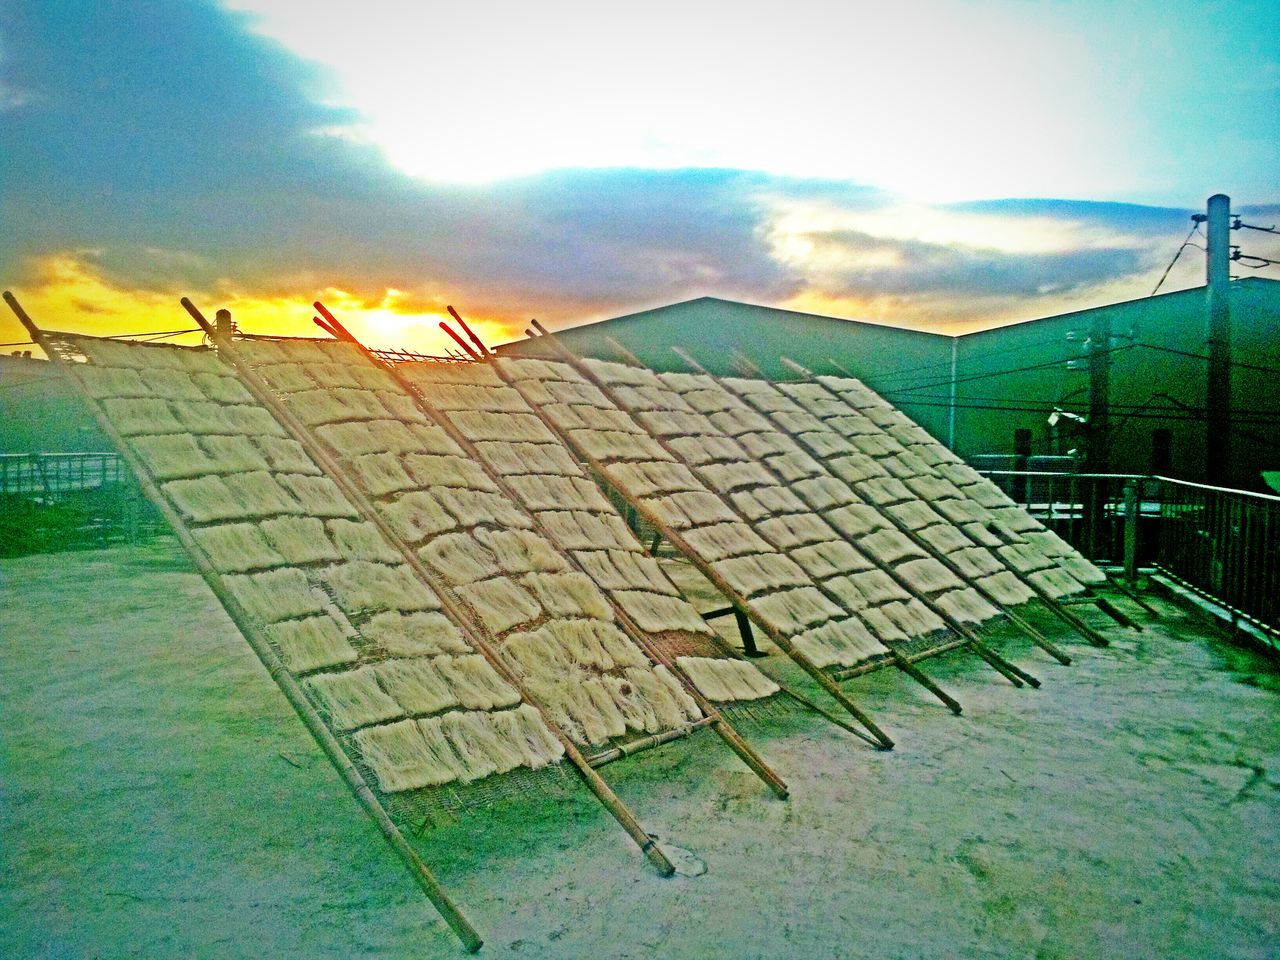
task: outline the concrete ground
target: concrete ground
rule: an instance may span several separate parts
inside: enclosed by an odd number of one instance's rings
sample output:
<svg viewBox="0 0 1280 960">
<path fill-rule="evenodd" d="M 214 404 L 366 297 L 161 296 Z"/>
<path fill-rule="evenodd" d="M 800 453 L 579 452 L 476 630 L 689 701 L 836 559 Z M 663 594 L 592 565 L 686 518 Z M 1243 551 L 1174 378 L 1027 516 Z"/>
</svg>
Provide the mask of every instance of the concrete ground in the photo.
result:
<svg viewBox="0 0 1280 960">
<path fill-rule="evenodd" d="M 1077 662 L 1064 668 L 1016 638 L 1001 648 L 1045 681 L 1040 691 L 1017 690 L 973 658 L 951 657 L 926 666 L 967 708 L 957 719 L 900 674 L 884 672 L 851 682 L 847 688 L 899 742 L 882 754 L 814 714 L 793 713 L 744 722 L 743 729 L 793 787 L 792 800 L 777 802 L 709 732 L 603 769 L 649 830 L 679 849 L 682 874 L 661 880 L 584 789 L 561 788 L 512 798 L 427 834 L 419 849 L 483 934 L 488 958 L 615 958 L 1280 958 L 1280 681 L 1274 661 L 1225 645 L 1187 615 L 1162 602 L 1165 617 L 1140 634 L 1111 629 L 1114 645 L 1102 651 L 1064 637 Z M 145 546 L 0 561 L 0 956 L 7 958 L 457 957 L 462 952 L 352 799 L 177 547 L 168 540 Z M 773 655 L 764 669 L 795 680 L 790 664 Z"/>
</svg>

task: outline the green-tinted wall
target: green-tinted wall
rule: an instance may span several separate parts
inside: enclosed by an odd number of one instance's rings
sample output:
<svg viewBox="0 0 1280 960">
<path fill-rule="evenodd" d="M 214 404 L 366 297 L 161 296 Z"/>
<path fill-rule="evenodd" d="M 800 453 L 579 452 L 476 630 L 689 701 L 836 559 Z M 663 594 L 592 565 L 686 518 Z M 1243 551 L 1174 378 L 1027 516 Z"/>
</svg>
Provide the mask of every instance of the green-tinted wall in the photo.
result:
<svg viewBox="0 0 1280 960">
<path fill-rule="evenodd" d="M 619 359 L 607 339 L 616 339 L 653 370 L 682 371 L 689 368 L 670 348 L 680 346 L 709 371 L 721 375 L 741 372 L 732 364 L 735 351 L 744 355 L 772 379 L 792 379 L 796 375 L 779 361 L 784 356 L 820 373 L 835 373 L 831 359 L 872 383 L 879 371 L 909 365 L 947 363 L 950 356 L 950 337 L 892 327 L 842 320 L 712 298 L 703 298 L 566 330 L 559 334 L 565 345 L 580 355 Z M 946 421 L 945 412 L 924 409 L 917 412 L 922 424 L 939 436 Z M 550 355 L 534 341 L 520 341 L 498 349 L 523 355 Z"/>
<path fill-rule="evenodd" d="M 1203 479 L 1205 361 L 1132 345 L 1144 343 L 1200 355 L 1205 353 L 1204 292 L 1201 288 L 1003 327 L 957 338 L 705 298 L 562 331 L 562 342 L 579 354 L 617 359 L 607 339 L 614 338 L 648 365 L 661 371 L 686 369 L 670 347 L 681 346 L 712 373 L 734 373 L 733 352 L 741 352 L 772 378 L 794 377 L 778 358 L 785 355 L 818 372 L 835 372 L 830 359 L 851 370 L 945 442 L 949 435 L 952 342 L 956 345 L 956 450 L 964 456 L 1013 453 L 1015 429 L 1031 429 L 1034 453 L 1056 453 L 1085 447 L 1079 429 L 1066 420 L 1056 440 L 1041 407 L 1055 405 L 1081 413 L 1087 411 L 1089 380 L 1085 343 L 1096 316 L 1109 315 L 1114 347 L 1127 347 L 1112 354 L 1111 393 L 1112 471 L 1142 473 L 1151 468 L 1153 430 L 1171 429 L 1173 473 L 1189 479 Z M 1233 375 L 1234 415 L 1242 421 L 1233 433 L 1231 485 L 1262 490 L 1259 471 L 1280 467 L 1280 375 L 1237 367 Z M 1280 368 L 1280 282 L 1251 279 L 1232 284 L 1233 347 L 1235 361 Z M 544 353 L 536 342 L 521 341 L 499 349 L 529 355 Z"/>
<path fill-rule="evenodd" d="M 0 356 L 0 453 L 65 452 L 95 452 L 112 450 L 111 442 L 98 430 L 80 396 L 53 364 L 41 360 Z"/>
<path fill-rule="evenodd" d="M 1015 406 L 1030 400 L 1084 413 L 1088 410 L 1089 377 L 1085 343 L 1098 316 L 1109 315 L 1113 348 L 1110 376 L 1111 470 L 1141 473 L 1151 468 L 1153 430 L 1166 427 L 1173 433 L 1172 471 L 1181 478 L 1204 479 L 1205 425 L 1200 413 L 1205 401 L 1206 362 L 1141 345 L 1146 344 L 1203 356 L 1206 352 L 1204 290 L 1200 288 L 972 334 L 960 339 L 957 424 L 958 448 L 963 455 L 1012 452 L 1014 429 L 1031 428 L 1034 453 L 1049 453 L 1086 445 L 1081 429 L 1065 421 L 1057 444 L 1045 415 L 1039 412 L 982 409 L 995 405 Z M 1232 433 L 1231 485 L 1264 490 L 1258 472 L 1280 465 L 1280 389 L 1280 376 L 1235 366 L 1232 379 L 1234 416 L 1238 421 Z M 1233 358 L 1238 362 L 1280 367 L 1280 283 L 1248 281 L 1232 284 Z M 1001 376 L 983 375 L 1057 360 L 1052 366 Z M 912 391 L 916 394 L 945 394 L 946 388 Z M 1075 370 L 1067 368 L 1067 359 L 1075 359 Z"/>
</svg>

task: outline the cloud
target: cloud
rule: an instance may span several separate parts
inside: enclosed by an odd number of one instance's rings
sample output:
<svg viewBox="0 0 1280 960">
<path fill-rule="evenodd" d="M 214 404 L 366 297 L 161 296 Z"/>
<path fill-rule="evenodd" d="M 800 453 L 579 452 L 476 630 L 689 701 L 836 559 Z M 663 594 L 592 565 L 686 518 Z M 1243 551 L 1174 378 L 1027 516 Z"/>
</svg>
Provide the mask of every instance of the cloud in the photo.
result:
<svg viewBox="0 0 1280 960">
<path fill-rule="evenodd" d="M 483 185 L 427 183 L 401 173 L 361 137 L 360 117 L 325 100 L 335 94 L 324 71 L 250 31 L 248 19 L 204 3 L 72 1 L 18 4 L 0 34 L 0 220 L 0 279 L 42 291 L 67 310 L 102 296 L 123 316 L 130 296 L 138 311 L 157 309 L 183 293 L 240 307 L 266 323 L 273 308 L 293 330 L 309 329 L 311 298 L 338 300 L 378 342 L 398 337 L 419 348 L 439 349 L 435 320 L 453 302 L 498 339 L 519 334 L 530 315 L 557 324 L 589 320 L 704 294 L 908 323 L 970 322 L 998 314 L 1032 316 L 1051 304 L 1125 288 L 1172 250 L 1188 211 L 1046 200 L 1016 200 L 914 209 L 904 221 L 900 200 L 868 186 L 725 169 L 567 169 Z M 424 95 L 422 123 L 430 125 L 430 93 Z"/>
</svg>

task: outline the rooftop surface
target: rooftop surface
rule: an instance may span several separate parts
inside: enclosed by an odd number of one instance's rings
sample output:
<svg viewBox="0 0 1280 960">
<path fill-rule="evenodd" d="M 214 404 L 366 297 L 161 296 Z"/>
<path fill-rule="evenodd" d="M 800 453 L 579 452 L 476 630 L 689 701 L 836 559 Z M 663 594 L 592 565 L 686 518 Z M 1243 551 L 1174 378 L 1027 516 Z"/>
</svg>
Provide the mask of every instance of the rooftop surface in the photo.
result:
<svg viewBox="0 0 1280 960">
<path fill-rule="evenodd" d="M 428 834 L 419 849 L 488 940 L 482 957 L 622 958 L 660 955 L 684 958 L 1274 957 L 1280 937 L 1280 678 L 1271 661 L 1225 644 L 1181 609 L 1157 600 L 1164 617 L 1139 634 L 1112 628 L 1113 646 L 1100 650 L 1063 638 L 1076 660 L 1063 668 L 1015 637 L 999 646 L 1045 682 L 1039 691 L 1017 690 L 972 658 L 930 661 L 928 670 L 966 705 L 958 719 L 899 674 L 881 671 L 849 686 L 900 744 L 883 754 L 811 713 L 761 717 L 748 732 L 794 789 L 791 801 L 776 802 L 734 757 L 696 737 L 609 767 L 610 781 L 663 843 L 680 847 L 681 875 L 660 880 L 582 788 L 517 797 Z M 0 670 L 0 942 L 13 957 L 459 957 L 462 952 L 358 808 L 176 544 L 166 538 L 148 545 L 0 561 L 0 634 L 9 642 Z M 773 655 L 763 669 L 803 685 L 788 661 Z"/>
</svg>

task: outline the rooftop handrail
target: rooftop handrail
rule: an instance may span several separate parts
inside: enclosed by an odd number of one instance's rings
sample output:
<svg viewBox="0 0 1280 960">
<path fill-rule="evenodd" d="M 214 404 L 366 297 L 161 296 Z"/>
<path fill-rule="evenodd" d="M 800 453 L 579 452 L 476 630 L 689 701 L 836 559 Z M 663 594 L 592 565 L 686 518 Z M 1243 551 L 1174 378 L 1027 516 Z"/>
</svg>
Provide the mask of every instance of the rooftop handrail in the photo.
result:
<svg viewBox="0 0 1280 960">
<path fill-rule="evenodd" d="M 977 472 L 985 476 L 1007 476 L 1030 477 L 1156 481 L 1187 488 L 1241 496 L 1280 503 L 1280 495 L 1219 486 L 1156 474 L 1118 473 L 1102 473 L 1067 471 L 1004 470 L 975 468 Z"/>
</svg>

